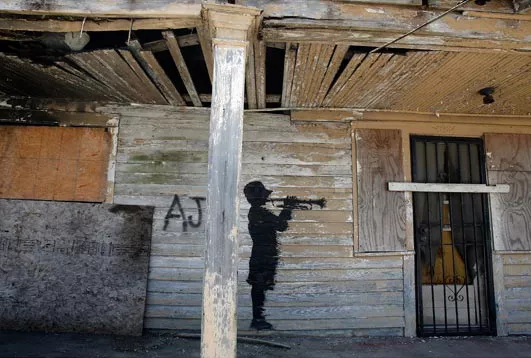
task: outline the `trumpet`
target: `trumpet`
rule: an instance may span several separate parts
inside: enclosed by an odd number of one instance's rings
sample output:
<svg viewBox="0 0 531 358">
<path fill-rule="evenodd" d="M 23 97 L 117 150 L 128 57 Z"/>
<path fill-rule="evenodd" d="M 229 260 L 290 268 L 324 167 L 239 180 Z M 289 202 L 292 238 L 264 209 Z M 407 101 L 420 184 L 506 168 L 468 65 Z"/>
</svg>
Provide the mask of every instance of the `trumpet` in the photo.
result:
<svg viewBox="0 0 531 358">
<path fill-rule="evenodd" d="M 277 208 L 282 208 L 296 210 L 312 210 L 314 205 L 319 206 L 322 210 L 326 205 L 326 199 L 324 198 L 319 199 L 315 200 L 309 199 L 299 199 L 295 197 L 287 197 L 285 198 L 273 198 L 269 199 L 273 206 Z M 283 203 L 279 205 L 275 203 Z"/>
</svg>

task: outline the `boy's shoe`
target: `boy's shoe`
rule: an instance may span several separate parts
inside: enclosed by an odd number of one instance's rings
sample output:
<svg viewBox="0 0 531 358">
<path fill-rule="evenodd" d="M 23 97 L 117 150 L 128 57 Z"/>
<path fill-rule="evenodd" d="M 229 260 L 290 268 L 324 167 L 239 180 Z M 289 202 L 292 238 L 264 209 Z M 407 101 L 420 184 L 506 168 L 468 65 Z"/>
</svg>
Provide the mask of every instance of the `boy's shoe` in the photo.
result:
<svg viewBox="0 0 531 358">
<path fill-rule="evenodd" d="M 259 319 L 253 319 L 251 323 L 250 327 L 255 329 L 258 330 L 271 330 L 272 328 L 272 324 L 268 323 L 265 319 L 261 318 Z"/>
</svg>

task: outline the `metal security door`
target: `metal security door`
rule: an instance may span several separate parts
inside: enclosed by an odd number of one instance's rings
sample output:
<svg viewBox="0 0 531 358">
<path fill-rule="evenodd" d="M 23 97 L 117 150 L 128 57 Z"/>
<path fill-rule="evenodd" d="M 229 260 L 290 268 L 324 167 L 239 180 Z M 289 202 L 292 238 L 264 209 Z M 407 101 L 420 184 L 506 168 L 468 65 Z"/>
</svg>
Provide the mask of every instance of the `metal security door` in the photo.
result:
<svg viewBox="0 0 531 358">
<path fill-rule="evenodd" d="M 493 291 L 491 281 L 490 238 L 488 229 L 487 202 L 486 194 L 472 193 L 433 193 L 415 192 L 414 197 L 414 211 L 417 295 L 417 326 L 419 336 L 442 335 L 454 335 L 495 334 L 495 325 Z M 411 137 L 413 173 L 413 181 L 424 183 L 452 183 L 485 184 L 483 146 L 481 140 L 452 138 L 428 137 Z"/>
</svg>

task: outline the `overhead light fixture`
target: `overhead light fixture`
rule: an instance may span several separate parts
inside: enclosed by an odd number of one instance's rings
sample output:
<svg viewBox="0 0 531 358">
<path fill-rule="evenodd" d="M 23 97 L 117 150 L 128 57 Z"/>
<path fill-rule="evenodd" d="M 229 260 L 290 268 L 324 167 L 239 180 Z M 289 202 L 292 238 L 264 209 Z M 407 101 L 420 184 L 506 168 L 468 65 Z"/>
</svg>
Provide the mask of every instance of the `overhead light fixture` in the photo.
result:
<svg viewBox="0 0 531 358">
<path fill-rule="evenodd" d="M 495 87 L 486 87 L 482 89 L 481 88 L 478 93 L 483 96 L 483 103 L 486 104 L 490 104 L 494 102 L 495 102 L 495 100 L 493 96 L 493 94 L 495 91 Z"/>
</svg>

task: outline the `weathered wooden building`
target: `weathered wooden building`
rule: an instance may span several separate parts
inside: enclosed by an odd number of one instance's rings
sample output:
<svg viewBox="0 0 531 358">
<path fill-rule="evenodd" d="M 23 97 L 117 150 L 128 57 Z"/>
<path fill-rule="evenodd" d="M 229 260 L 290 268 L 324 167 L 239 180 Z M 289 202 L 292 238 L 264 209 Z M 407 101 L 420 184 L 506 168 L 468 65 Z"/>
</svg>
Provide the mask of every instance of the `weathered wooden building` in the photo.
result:
<svg viewBox="0 0 531 358">
<path fill-rule="evenodd" d="M 248 332 L 271 327 L 254 323 L 265 314 L 276 333 L 372 335 L 531 334 L 531 135 L 531 19 L 528 1 L 450 1 L 391 0 L 378 2 L 321 0 L 300 1 L 242 0 L 229 4 L 163 0 L 142 3 L 130 1 L 85 2 L 7 1 L 0 3 L 0 91 L 4 99 L 0 111 L 0 189 L 2 217 L 0 299 L 8 303 L 0 319 L 4 328 L 113 331 L 112 320 L 125 321 L 133 334 L 146 329 L 199 330 L 203 316 L 203 350 L 210 353 L 215 346 L 233 349 L 222 332 Z M 76 275 L 80 293 L 71 285 L 61 286 L 65 307 L 90 309 L 86 296 L 98 291 L 119 307 L 120 298 L 134 291 L 134 303 L 123 302 L 134 315 L 99 309 L 102 319 L 83 322 L 84 314 L 58 315 L 54 307 L 20 304 L 51 289 L 44 284 L 62 275 L 60 265 L 50 266 L 58 256 L 73 276 L 92 266 L 103 268 L 88 279 Z M 46 307 L 45 323 L 12 324 L 41 308 Z M 117 277 L 133 283 L 112 293 L 105 289 Z M 143 227 L 143 234 L 130 240 L 130 227 Z M 100 214 L 64 216 L 90 208 Z M 264 254 L 262 239 L 277 248 Z M 134 225 L 128 223 L 131 212 L 140 212 Z M 101 289 L 97 276 L 107 278 Z M 24 258 L 24 269 L 13 269 Z M 263 308 L 257 297 L 266 294 Z"/>
</svg>

